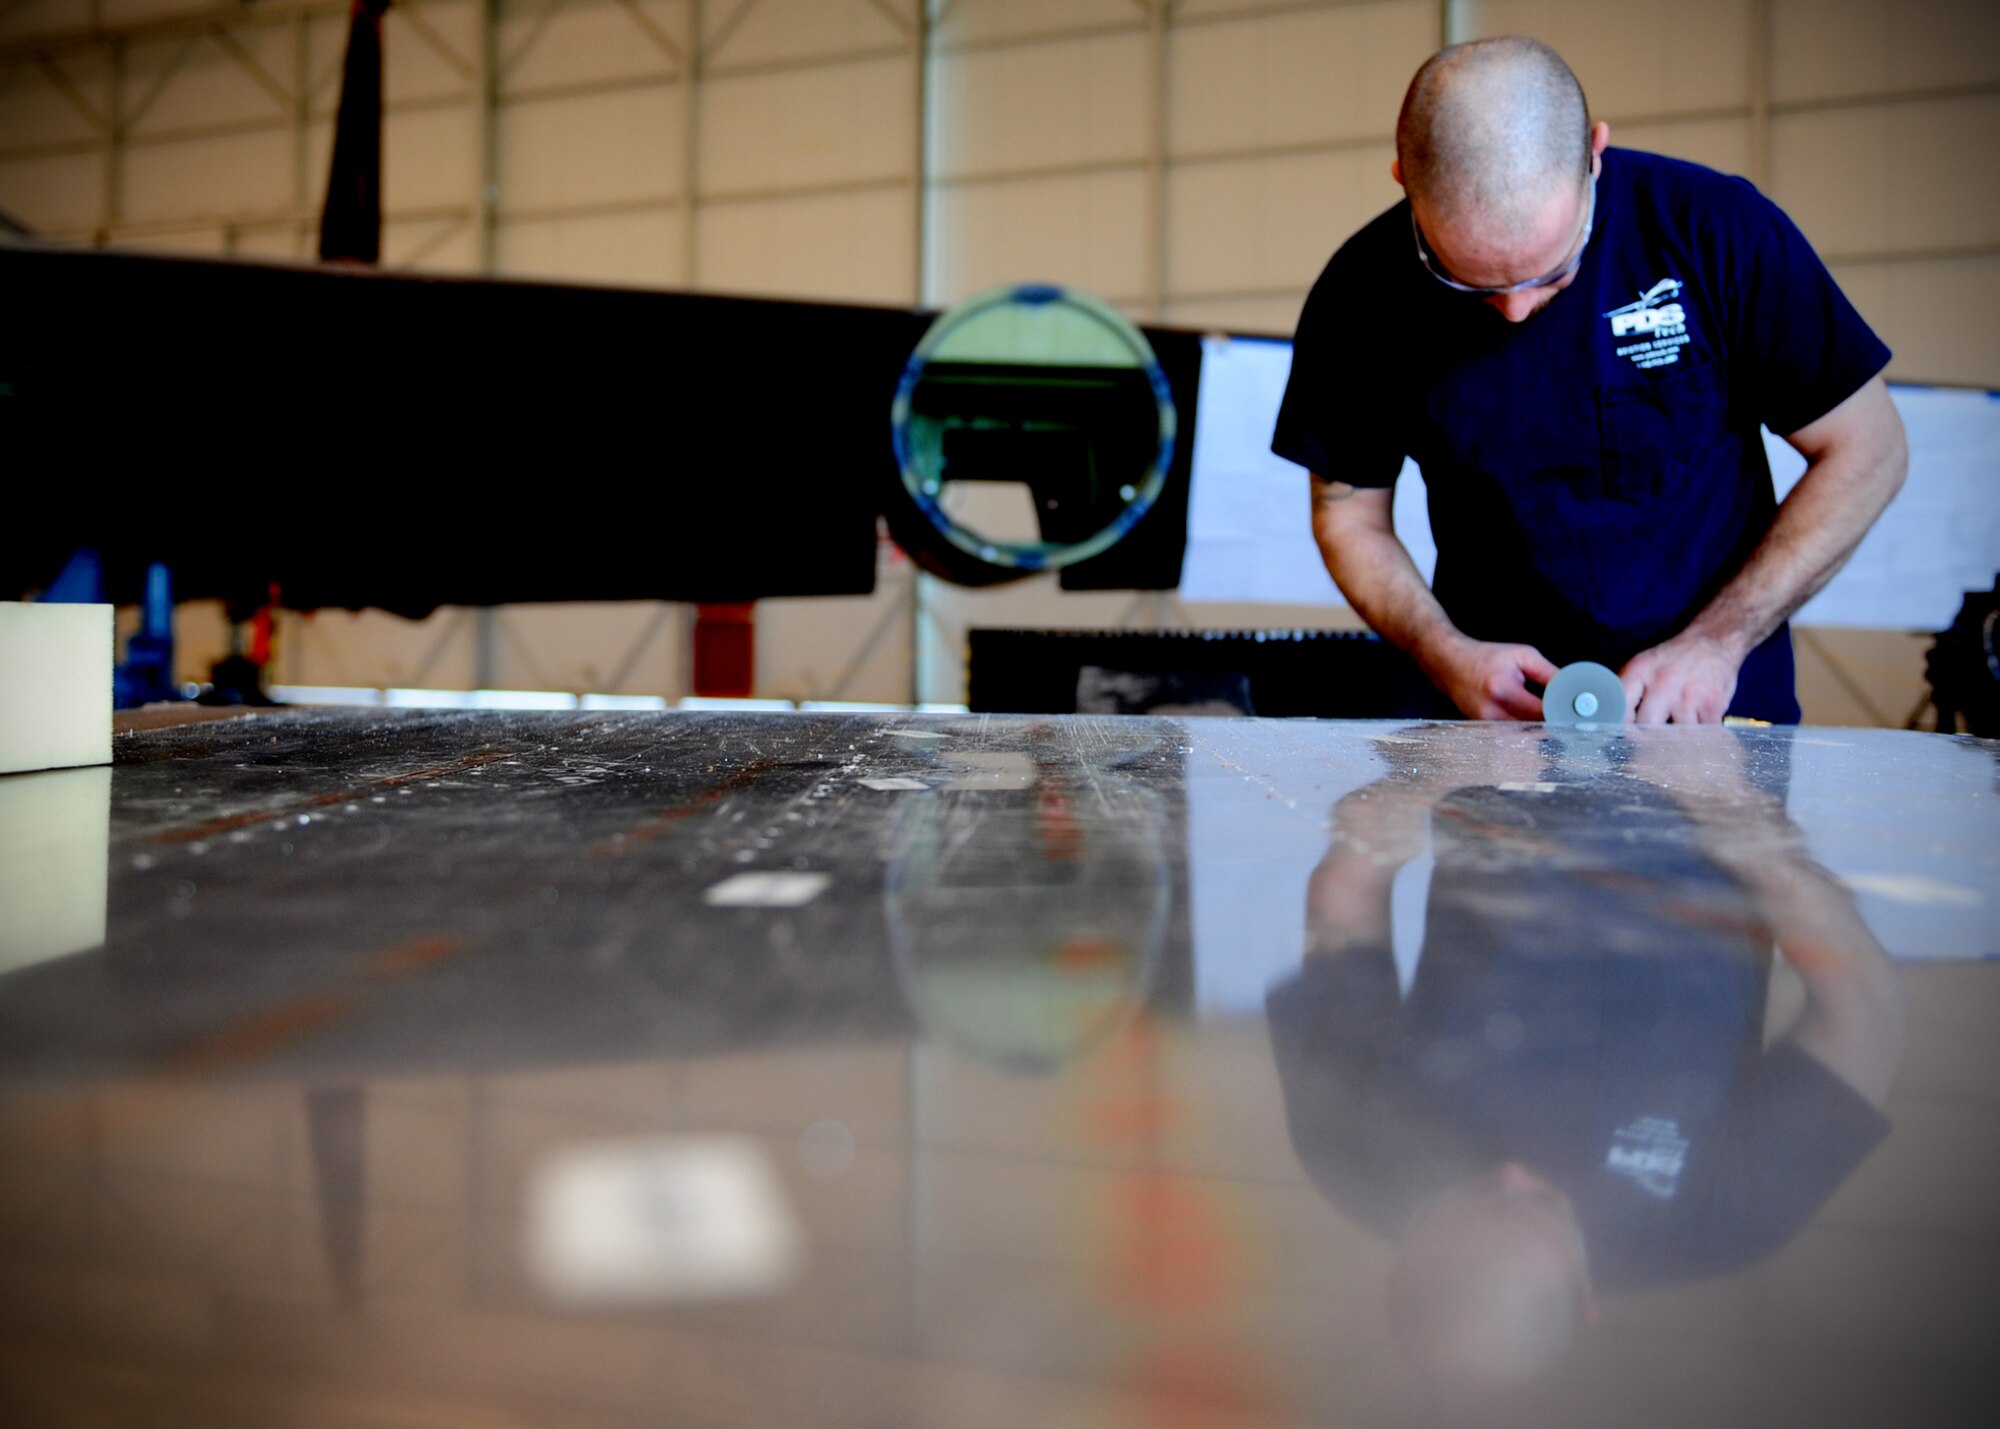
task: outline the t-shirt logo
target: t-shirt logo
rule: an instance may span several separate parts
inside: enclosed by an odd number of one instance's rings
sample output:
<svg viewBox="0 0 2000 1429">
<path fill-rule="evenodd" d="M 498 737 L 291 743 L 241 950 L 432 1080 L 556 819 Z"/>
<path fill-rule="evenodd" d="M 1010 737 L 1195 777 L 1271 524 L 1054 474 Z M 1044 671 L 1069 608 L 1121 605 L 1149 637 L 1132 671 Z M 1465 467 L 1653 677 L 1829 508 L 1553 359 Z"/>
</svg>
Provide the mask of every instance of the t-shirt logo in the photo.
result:
<svg viewBox="0 0 2000 1429">
<path fill-rule="evenodd" d="M 1648 1194 L 1663 1200 L 1672 1198 L 1677 1190 L 1689 1143 L 1681 1134 L 1675 1120 L 1657 1117 L 1641 1117 L 1616 1131 L 1604 1165 L 1610 1172 L 1628 1177 Z"/>
<path fill-rule="evenodd" d="M 1612 310 L 1602 315 L 1609 319 L 1613 337 L 1640 339 L 1620 346 L 1615 351 L 1641 369 L 1667 365 L 1679 361 L 1681 347 L 1689 343 L 1686 309 L 1676 300 L 1684 287 L 1678 278 L 1666 277 L 1656 283 L 1634 302 Z"/>
</svg>

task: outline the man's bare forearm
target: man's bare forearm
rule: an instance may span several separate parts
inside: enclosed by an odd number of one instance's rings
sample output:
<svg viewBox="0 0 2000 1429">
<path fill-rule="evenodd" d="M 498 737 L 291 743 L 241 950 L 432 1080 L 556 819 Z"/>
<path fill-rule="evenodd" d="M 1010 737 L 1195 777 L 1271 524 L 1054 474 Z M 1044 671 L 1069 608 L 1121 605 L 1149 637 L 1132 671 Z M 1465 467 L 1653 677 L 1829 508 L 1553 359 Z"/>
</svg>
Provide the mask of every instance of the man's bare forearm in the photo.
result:
<svg viewBox="0 0 2000 1429">
<path fill-rule="evenodd" d="M 1637 727 L 1628 733 L 1634 753 L 1627 772 L 1660 787 L 1689 815 L 1701 854 L 1752 892 L 1769 933 L 1806 988 L 1807 1004 L 1789 1040 L 1878 1106 L 1886 1095 L 1903 1054 L 1904 994 L 1894 964 L 1861 917 L 1853 893 L 1809 855 L 1803 833 L 1786 812 L 1783 799 L 1756 788 L 1749 779 L 1747 747 L 1725 732 L 1690 738 Z"/>
<path fill-rule="evenodd" d="M 1429 813 L 1440 791 L 1406 775 L 1391 775 L 1345 795 L 1333 806 L 1333 841 L 1308 880 L 1307 925 L 1311 952 L 1321 954 L 1387 946 L 1392 940 L 1391 891 L 1397 872 L 1429 846 Z"/>
<path fill-rule="evenodd" d="M 1879 375 L 1825 416 L 1786 437 L 1808 460 L 1808 470 L 1780 507 L 1768 531 L 1742 567 L 1684 629 L 1634 656 L 1619 672 L 1635 723 L 1704 723 L 1722 719 L 1734 699 L 1739 671 L 1748 655 L 1838 571 L 1899 488 L 1908 465 L 1902 425 Z"/>
<path fill-rule="evenodd" d="M 1874 1104 L 1881 1105 L 1891 1087 L 1903 1056 L 1906 1016 L 1904 992 L 1895 965 L 1860 915 L 1852 893 L 1824 870 L 1800 854 L 1789 860 L 1769 862 L 1749 870 L 1749 880 L 1763 901 L 1782 957 L 1798 972 L 1807 992 L 1807 1005 L 1790 1039 Z"/>
<path fill-rule="evenodd" d="M 1410 654 L 1427 677 L 1448 696 L 1463 715 L 1481 719 L 1540 719 L 1543 708 L 1533 684 L 1545 684 L 1557 671 L 1534 647 L 1472 640 L 1455 626 L 1426 584 L 1392 529 L 1392 489 L 1358 488 L 1313 475 L 1313 531 L 1327 569 L 1355 610 L 1385 639 Z"/>
<path fill-rule="evenodd" d="M 1846 562 L 1903 483 L 1907 470 L 1907 452 L 1901 425 L 1879 376 L 1826 418 L 1794 435 L 1793 441 L 1807 451 L 1810 467 L 1781 505 L 1771 527 L 1743 567 L 1689 625 L 1688 634 L 1718 643 L 1739 662 L 1827 583 Z M 1825 440 L 1837 430 L 1840 440 Z"/>
<path fill-rule="evenodd" d="M 1460 636 L 1395 533 L 1387 514 L 1390 492 L 1327 480 L 1315 474 L 1312 479 L 1313 531 L 1326 568 L 1350 605 L 1377 633 L 1424 664 L 1426 650 Z"/>
</svg>

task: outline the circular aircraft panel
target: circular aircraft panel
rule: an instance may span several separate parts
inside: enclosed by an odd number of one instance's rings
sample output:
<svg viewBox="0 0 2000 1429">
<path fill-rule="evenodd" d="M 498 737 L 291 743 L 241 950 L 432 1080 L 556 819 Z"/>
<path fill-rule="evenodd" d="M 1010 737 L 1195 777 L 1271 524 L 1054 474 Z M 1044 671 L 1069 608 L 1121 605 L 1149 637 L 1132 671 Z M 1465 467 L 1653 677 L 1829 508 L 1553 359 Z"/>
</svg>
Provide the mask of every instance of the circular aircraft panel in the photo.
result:
<svg viewBox="0 0 2000 1429">
<path fill-rule="evenodd" d="M 1061 567 L 1101 553 L 1131 531 L 1161 493 L 1175 448 L 1177 420 L 1166 377 L 1143 333 L 1110 306 L 1086 294 L 1054 285 L 1007 285 L 977 294 L 937 317 L 911 354 L 894 399 L 891 430 L 906 503 L 891 528 L 914 557 L 932 572 L 966 585 L 991 584 Z"/>
</svg>

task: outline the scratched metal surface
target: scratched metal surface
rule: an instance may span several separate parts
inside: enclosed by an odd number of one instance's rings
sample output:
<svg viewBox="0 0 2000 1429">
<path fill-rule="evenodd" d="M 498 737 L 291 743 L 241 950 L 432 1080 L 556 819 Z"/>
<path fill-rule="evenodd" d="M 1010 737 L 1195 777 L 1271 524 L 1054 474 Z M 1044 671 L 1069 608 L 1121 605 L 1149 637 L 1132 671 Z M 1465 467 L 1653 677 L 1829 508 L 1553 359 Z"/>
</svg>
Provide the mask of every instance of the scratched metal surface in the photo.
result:
<svg viewBox="0 0 2000 1429">
<path fill-rule="evenodd" d="M 1843 1424 L 1996 1422 L 1990 1364 L 2000 1307 L 2000 745 L 1863 730 L 1611 732 L 1229 720 L 771 715 L 434 715 L 322 711 L 125 736 L 114 768 L 0 780 L 0 1418 L 11 1424 Z"/>
</svg>

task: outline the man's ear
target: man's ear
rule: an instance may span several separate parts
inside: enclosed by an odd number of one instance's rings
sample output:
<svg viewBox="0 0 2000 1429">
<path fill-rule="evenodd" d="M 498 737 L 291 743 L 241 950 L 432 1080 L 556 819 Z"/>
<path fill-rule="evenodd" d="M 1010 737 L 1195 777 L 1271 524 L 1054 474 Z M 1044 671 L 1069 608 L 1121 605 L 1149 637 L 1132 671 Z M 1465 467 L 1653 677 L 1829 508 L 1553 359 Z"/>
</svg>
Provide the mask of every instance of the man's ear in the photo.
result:
<svg viewBox="0 0 2000 1429">
<path fill-rule="evenodd" d="M 1392 158 L 1390 170 L 1393 179 L 1399 186 L 1403 186 L 1403 177 L 1399 158 Z"/>
</svg>

